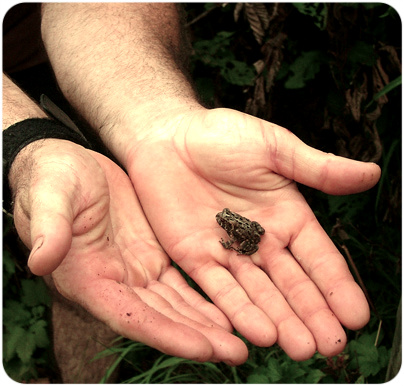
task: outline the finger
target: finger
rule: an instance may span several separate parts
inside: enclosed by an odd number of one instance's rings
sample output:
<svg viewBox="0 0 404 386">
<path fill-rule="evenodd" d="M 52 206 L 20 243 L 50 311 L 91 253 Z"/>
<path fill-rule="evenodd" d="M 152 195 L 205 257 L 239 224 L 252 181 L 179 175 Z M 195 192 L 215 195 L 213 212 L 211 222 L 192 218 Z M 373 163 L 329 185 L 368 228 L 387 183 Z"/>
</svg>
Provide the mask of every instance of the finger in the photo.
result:
<svg viewBox="0 0 404 386">
<path fill-rule="evenodd" d="M 111 190 L 111 216 L 117 233 L 116 242 L 119 238 L 122 245 L 133 245 L 133 240 L 141 239 L 142 243 L 135 245 L 139 256 L 135 259 L 128 259 L 128 265 L 135 261 L 141 261 L 143 267 L 148 267 L 147 271 L 151 277 L 158 277 L 158 281 L 154 280 L 146 282 L 147 289 L 139 288 L 134 288 L 135 293 L 143 303 L 156 310 L 176 324 L 167 327 L 170 329 L 186 326 L 194 329 L 193 334 L 205 336 L 210 345 L 212 351 L 208 359 L 218 361 L 223 360 L 230 364 L 240 364 L 246 360 L 248 353 L 244 343 L 218 326 L 212 319 L 216 319 L 229 330 L 229 323 L 223 314 L 213 305 L 206 302 L 203 298 L 190 288 L 179 272 L 172 267 L 165 268 L 161 275 L 162 264 L 168 265 L 168 258 L 161 249 L 154 237 L 138 203 L 132 186 L 122 171 L 113 170 L 111 162 L 99 155 L 93 155 L 99 161 L 108 177 L 108 181 L 118 189 Z M 206 360 L 206 355 L 201 355 L 197 357 L 183 348 L 180 355 L 170 351 L 171 355 L 178 355 L 199 360 Z M 136 285 L 137 279 L 128 275 L 128 281 Z M 177 339 L 175 331 L 164 338 Z M 192 345 L 200 345 L 203 349 L 203 343 L 195 339 Z M 158 346 L 161 351 L 168 352 L 166 347 Z M 175 288 L 185 295 L 185 300 L 178 293 Z M 125 211 L 122 211 L 121 202 L 125 202 Z M 200 309 L 204 310 L 208 317 L 201 314 Z M 147 333 L 141 339 L 147 339 Z M 121 227 L 125 232 L 118 232 Z M 128 271 L 136 272 L 136 268 Z M 164 328 L 164 320 L 160 320 Z M 124 332 L 127 337 L 128 332 Z"/>
<path fill-rule="evenodd" d="M 276 341 L 277 337 L 276 328 L 266 314 L 251 302 L 248 296 L 240 285 L 234 278 L 228 270 L 217 264 L 213 265 L 203 265 L 189 272 L 190 276 L 196 281 L 215 304 L 226 314 L 234 328 L 253 344 L 265 347 L 273 345 Z"/>
<path fill-rule="evenodd" d="M 212 321 L 229 332 L 233 330 L 233 328 L 227 317 L 213 304 L 205 300 L 202 296 L 189 286 L 189 285 L 177 270 L 173 267 L 169 267 L 159 278 L 159 282 L 166 284 L 175 289 L 187 302 L 189 304 L 195 309 L 207 317 L 209 321 Z"/>
<path fill-rule="evenodd" d="M 313 148 L 305 144 L 293 134 L 285 129 L 275 125 L 269 124 L 273 130 L 269 130 L 265 131 L 266 139 L 271 145 L 267 148 L 271 149 L 271 166 L 275 172 L 303 184 L 317 189 L 330 194 L 349 194 L 361 192 L 369 189 L 375 185 L 380 178 L 381 170 L 379 166 L 373 163 L 369 163 L 352 160 L 321 151 Z"/>
<path fill-rule="evenodd" d="M 214 351 L 211 344 L 204 334 L 183 322 L 187 322 L 184 317 L 180 322 L 172 319 L 174 313 L 169 303 L 160 296 L 142 288 L 132 289 L 123 283 L 107 279 L 102 279 L 88 283 L 82 287 L 73 300 L 79 302 L 95 316 L 107 324 L 116 332 L 130 339 L 142 342 L 169 355 L 177 356 L 198 361 L 210 361 L 213 357 Z"/>
<path fill-rule="evenodd" d="M 49 274 L 55 270 L 69 251 L 72 239 L 72 229 L 73 217 L 70 199 L 57 188 L 55 189 L 48 184 L 38 184 L 38 187 L 33 192 L 29 210 L 29 217 L 27 218 L 20 204 L 18 202 L 15 209 L 15 222 L 17 230 L 27 246 L 32 249 L 29 257 L 28 264 L 31 271 L 37 275 L 44 275 Z M 26 225 L 29 220 L 29 226 Z"/>
<path fill-rule="evenodd" d="M 313 282 L 302 269 L 290 253 L 285 249 L 281 251 L 272 250 L 269 248 L 265 251 L 270 257 L 266 259 L 263 265 L 266 272 L 270 275 L 271 279 L 282 294 L 293 311 L 301 320 L 313 336 L 315 340 L 318 352 L 326 356 L 330 356 L 335 355 L 342 351 L 346 343 L 346 338 L 345 333 L 339 321 L 332 312 L 319 290 Z M 303 342 L 300 342 L 300 348 L 296 347 L 296 351 L 304 350 Z"/>
<path fill-rule="evenodd" d="M 309 330 L 291 308 L 282 295 L 263 270 L 255 265 L 249 257 L 236 256 L 230 260 L 230 270 L 239 283 L 241 284 L 253 302 L 268 315 L 277 328 L 278 339 L 277 342 L 290 358 L 299 361 L 311 358 L 314 354 L 316 350 L 316 343 L 314 338 Z"/>
<path fill-rule="evenodd" d="M 213 353 L 210 360 L 215 361 L 224 361 L 229 364 L 234 365 L 243 363 L 248 358 L 248 352 L 244 343 L 238 338 L 226 331 L 206 317 L 201 314 L 187 303 L 177 292 L 168 286 L 156 281 L 152 281 L 147 287 L 149 291 L 141 289 L 136 289 L 136 291 L 144 302 L 150 305 L 161 304 L 163 297 L 168 303 L 166 307 L 159 306 L 159 310 L 175 322 L 184 324 L 200 332 L 208 339 L 211 344 L 213 349 Z"/>
<path fill-rule="evenodd" d="M 315 218 L 310 222 L 308 222 L 290 246 L 292 252 L 296 257 L 307 274 L 316 284 L 322 293 L 328 304 L 341 323 L 350 329 L 358 329 L 362 327 L 369 321 L 370 315 L 369 307 L 364 294 L 354 280 L 344 259 Z"/>
</svg>

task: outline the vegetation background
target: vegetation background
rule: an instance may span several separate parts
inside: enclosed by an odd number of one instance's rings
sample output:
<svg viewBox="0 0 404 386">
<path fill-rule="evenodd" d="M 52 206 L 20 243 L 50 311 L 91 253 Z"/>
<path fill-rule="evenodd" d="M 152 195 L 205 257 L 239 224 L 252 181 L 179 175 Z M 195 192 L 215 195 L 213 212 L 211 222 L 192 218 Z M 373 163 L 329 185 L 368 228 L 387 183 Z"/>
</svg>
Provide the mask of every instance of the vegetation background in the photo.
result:
<svg viewBox="0 0 404 386">
<path fill-rule="evenodd" d="M 119 339 L 113 349 L 108 348 L 98 356 L 120 353 L 114 366 L 121 365 L 120 381 L 127 383 L 381 383 L 393 377 L 401 364 L 401 328 L 401 295 L 401 19 L 390 5 L 375 3 L 192 3 L 184 5 L 187 15 L 187 27 L 192 43 L 191 69 L 196 88 L 207 106 L 233 108 L 273 122 L 287 128 L 311 146 L 354 159 L 377 162 L 382 167 L 382 178 L 376 187 L 367 192 L 350 196 L 329 196 L 303 186 L 299 187 L 323 226 L 347 260 L 355 277 L 367 295 L 372 312 L 370 323 L 359 331 L 347 331 L 349 342 L 344 352 L 332 359 L 317 354 L 305 362 L 293 362 L 278 347 L 260 348 L 249 345 L 250 355 L 246 364 L 235 368 L 220 364 L 202 364 L 164 355 L 139 343 Z M 42 377 L 52 378 L 53 371 L 50 346 L 49 297 L 41 279 L 32 277 L 18 260 L 21 250 L 10 218 L 3 216 L 3 364 L 8 374 L 17 381 L 27 381 Z M 107 381 L 112 369 L 106 371 L 103 381 Z"/>
</svg>

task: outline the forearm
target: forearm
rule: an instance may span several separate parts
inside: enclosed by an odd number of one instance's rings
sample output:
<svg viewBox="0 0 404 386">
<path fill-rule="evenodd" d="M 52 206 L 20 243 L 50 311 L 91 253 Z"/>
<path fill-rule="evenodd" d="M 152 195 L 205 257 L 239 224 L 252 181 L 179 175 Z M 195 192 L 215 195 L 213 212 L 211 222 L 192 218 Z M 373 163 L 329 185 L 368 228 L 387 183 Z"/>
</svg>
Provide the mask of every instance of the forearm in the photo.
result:
<svg viewBox="0 0 404 386">
<path fill-rule="evenodd" d="M 198 105 L 194 92 L 188 81 L 183 68 L 184 58 L 184 46 L 180 26 L 180 19 L 175 4 L 134 3 L 130 4 L 99 3 L 97 4 L 69 3 L 62 4 L 50 3 L 43 6 L 42 25 L 43 40 L 60 86 L 66 97 L 99 133 L 102 138 L 115 154 L 120 152 L 118 141 L 125 142 L 124 132 L 117 133 L 115 127 L 125 127 L 131 122 L 131 128 L 141 139 L 148 122 L 155 120 L 163 112 L 191 108 Z"/>
<path fill-rule="evenodd" d="M 61 144 L 61 148 L 69 142 L 74 142 L 86 147 L 86 144 L 79 135 L 66 128 L 61 124 L 49 118 L 45 111 L 22 90 L 9 78 L 3 73 L 3 177 L 8 180 L 13 197 L 20 188 L 28 189 L 32 173 L 35 169 L 37 160 L 36 155 L 41 148 L 53 143 L 57 143 Z M 7 197 L 3 197 L 4 200 L 12 200 L 7 193 Z M 7 189 L 3 189 L 3 192 L 9 193 Z M 7 201 L 2 205 L 10 203 Z"/>
<path fill-rule="evenodd" d="M 46 113 L 9 78 L 3 73 L 3 103 L 2 107 L 3 119 L 3 131 L 12 125 L 29 118 L 46 118 Z M 30 144 L 22 149 L 15 158 L 8 175 L 3 178 L 8 178 L 12 196 L 14 196 L 18 190 L 27 185 L 32 169 L 32 165 L 30 161 L 33 148 L 39 144 L 37 142 Z M 3 197 L 4 200 L 11 199 L 11 197 Z M 4 157 L 4 149 L 3 154 Z M 3 165 L 4 168 L 4 160 Z"/>
<path fill-rule="evenodd" d="M 32 100 L 9 78 L 3 74 L 3 104 L 2 108 L 3 120 L 3 130 L 16 123 L 25 119 L 32 118 L 45 118 L 46 115 L 42 109 Z"/>
</svg>

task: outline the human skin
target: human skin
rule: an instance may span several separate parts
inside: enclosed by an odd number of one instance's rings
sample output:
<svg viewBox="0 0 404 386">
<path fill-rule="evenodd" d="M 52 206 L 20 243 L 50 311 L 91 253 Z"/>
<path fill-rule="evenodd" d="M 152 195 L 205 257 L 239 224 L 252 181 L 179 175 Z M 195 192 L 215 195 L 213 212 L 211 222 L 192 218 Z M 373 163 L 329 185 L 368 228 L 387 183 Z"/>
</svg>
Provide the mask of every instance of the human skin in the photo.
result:
<svg viewBox="0 0 404 386">
<path fill-rule="evenodd" d="M 277 342 L 292 359 L 301 360 L 309 358 L 317 350 L 326 357 L 342 351 L 347 340 L 342 326 L 352 329 L 361 328 L 369 319 L 369 309 L 363 293 L 352 277 L 342 256 L 321 227 L 296 186 L 298 182 L 330 194 L 349 194 L 361 192 L 374 186 L 380 177 L 380 169 L 376 164 L 354 161 L 321 152 L 306 145 L 284 128 L 230 109 L 205 109 L 198 101 L 181 64 L 183 42 L 176 5 L 170 4 L 78 4 L 47 3 L 43 7 L 42 32 L 44 43 L 61 89 L 69 101 L 92 126 L 127 171 L 148 221 L 165 252 L 186 271 L 226 315 L 234 327 L 251 342 L 260 346 L 269 346 Z M 225 207 L 260 223 L 266 230 L 257 253 L 250 257 L 240 256 L 222 247 L 218 241 L 223 234 L 214 217 Z"/>
<path fill-rule="evenodd" d="M 117 333 L 136 341 L 140 341 L 165 353 L 201 361 L 223 361 L 234 366 L 244 362 L 248 355 L 246 345 L 231 333 L 232 327 L 223 313 L 192 289 L 177 270 L 172 266 L 169 258 L 159 244 L 146 220 L 128 176 L 114 163 L 102 155 L 65 140 L 45 139 L 30 143 L 19 152 L 12 165 L 9 175 L 9 180 L 14 199 L 14 222 L 19 235 L 26 246 L 31 249 L 28 265 L 33 273 L 39 275 L 51 274 L 56 287 L 63 296 L 80 304 L 98 319 L 104 322 Z M 9 79 L 3 75 L 3 129 L 26 118 L 46 118 L 46 114 Z"/>
</svg>

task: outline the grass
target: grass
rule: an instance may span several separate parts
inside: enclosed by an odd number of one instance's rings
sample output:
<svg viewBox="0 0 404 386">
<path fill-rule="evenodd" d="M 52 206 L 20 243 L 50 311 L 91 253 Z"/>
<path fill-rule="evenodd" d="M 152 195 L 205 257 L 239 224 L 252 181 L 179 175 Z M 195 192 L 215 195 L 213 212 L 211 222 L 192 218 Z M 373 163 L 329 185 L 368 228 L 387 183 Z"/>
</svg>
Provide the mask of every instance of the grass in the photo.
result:
<svg viewBox="0 0 404 386">
<path fill-rule="evenodd" d="M 238 22 L 234 21 L 235 4 L 213 7 L 206 3 L 186 4 L 192 29 L 193 44 L 198 50 L 192 58 L 192 70 L 196 85 L 205 102 L 211 107 L 224 106 L 244 111 L 253 106 L 258 116 L 288 128 L 310 145 L 323 150 L 359 159 L 367 159 L 382 150 L 377 162 L 382 170 L 382 177 L 377 186 L 367 192 L 350 196 L 329 196 L 305 187 L 299 187 L 322 225 L 349 263 L 352 272 L 367 294 L 372 313 L 370 323 L 359 331 L 347 331 L 348 345 L 341 355 L 329 358 L 317 354 L 307 361 L 293 362 L 279 347 L 259 348 L 247 343 L 250 355 L 246 363 L 235 368 L 224 364 L 200 363 L 164 355 L 140 343 L 119 339 L 112 348 L 107 348 L 95 358 L 114 353 L 120 354 L 112 367 L 105 372 L 103 382 L 107 382 L 116 367 L 121 369 L 118 382 L 130 383 L 381 383 L 393 375 L 388 370 L 397 358 L 395 349 L 397 313 L 401 297 L 401 222 L 401 76 L 390 58 L 401 51 L 400 32 L 401 24 L 392 8 L 384 4 L 330 4 L 326 7 L 283 5 L 266 5 L 270 16 L 276 9 L 278 19 L 272 21 L 261 44 L 257 43 L 251 29 L 251 17 L 241 11 Z M 19 382 L 42 377 L 52 379 L 55 372 L 51 359 L 49 304 L 39 280 L 33 278 L 19 261 L 18 256 L 25 253 L 18 242 L 9 218 L 3 215 L 3 364 L 8 374 Z M 272 74 L 264 71 L 262 84 L 254 71 L 254 63 L 269 52 L 265 42 L 276 37 L 278 32 L 286 33 L 279 69 L 272 86 L 266 82 Z M 366 77 L 368 97 L 356 104 L 357 111 L 346 103 L 346 91 L 355 96 Z M 375 67 L 391 81 L 379 87 L 370 82 Z M 372 123 L 366 119 L 380 107 L 380 114 Z M 361 118 L 357 122 L 351 111 Z M 341 33 L 335 35 L 336 24 Z M 355 47 L 351 51 L 343 47 Z M 32 293 L 41 294 L 33 298 Z"/>
</svg>

